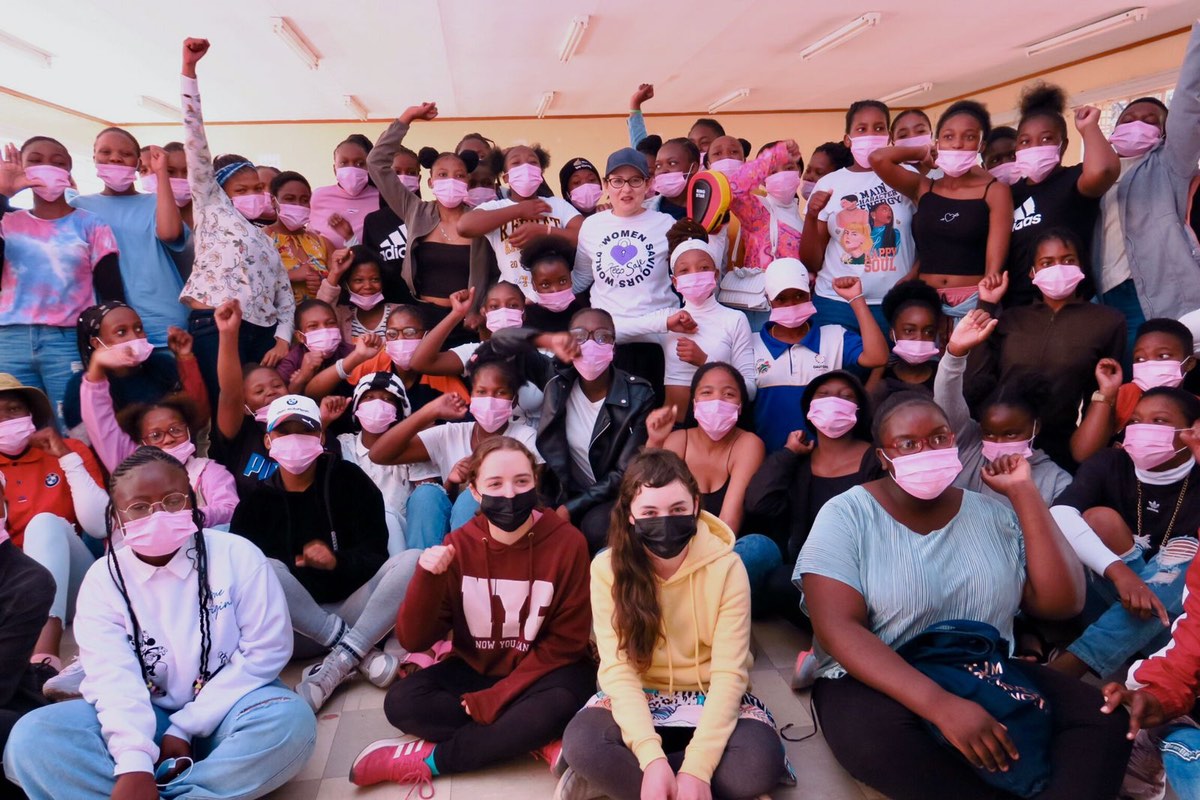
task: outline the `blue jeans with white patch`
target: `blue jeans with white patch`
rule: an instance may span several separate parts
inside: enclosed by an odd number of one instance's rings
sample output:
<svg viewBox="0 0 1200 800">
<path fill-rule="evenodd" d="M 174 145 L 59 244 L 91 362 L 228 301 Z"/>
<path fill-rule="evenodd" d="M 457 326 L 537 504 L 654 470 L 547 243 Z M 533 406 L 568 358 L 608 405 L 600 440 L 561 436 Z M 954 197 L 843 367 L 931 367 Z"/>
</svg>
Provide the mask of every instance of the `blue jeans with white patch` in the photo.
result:
<svg viewBox="0 0 1200 800">
<path fill-rule="evenodd" d="M 1168 783 L 1180 800 L 1195 800 L 1200 797 L 1200 729 L 1189 725 L 1179 725 L 1168 729 L 1163 738 L 1160 749 Z"/>
<path fill-rule="evenodd" d="M 284 784 L 301 770 L 316 745 L 316 721 L 313 713 L 300 698 L 277 681 L 250 692 L 237 701 L 209 737 L 197 737 L 191 742 L 194 764 L 169 783 L 159 786 L 160 797 L 169 799 L 196 798 L 215 800 L 259 798 Z M 84 700 L 74 700 L 37 709 L 21 718 L 13 730 L 4 753 L 4 768 L 9 780 L 21 786 L 31 800 L 53 800 L 66 797 L 75 800 L 108 800 L 115 784 L 114 761 L 107 748 L 95 707 Z M 170 725 L 169 712 L 153 705 L 157 726 L 155 741 L 159 743 Z"/>
<path fill-rule="evenodd" d="M 1129 613 L 1120 603 L 1120 599 L 1111 582 L 1101 576 L 1088 582 L 1089 604 L 1098 598 L 1107 602 L 1107 609 L 1067 649 L 1102 678 L 1108 677 L 1123 666 L 1126 660 L 1140 652 L 1158 650 L 1169 641 L 1171 632 L 1155 615 L 1143 620 Z M 1173 622 L 1182 612 L 1186 570 L 1190 562 L 1164 564 L 1165 553 L 1161 551 L 1147 560 L 1143 560 L 1144 548 L 1136 545 L 1131 552 L 1122 557 L 1122 561 L 1142 579 L 1162 603 Z"/>
<path fill-rule="evenodd" d="M 66 430 L 62 415 L 62 407 L 68 383 L 73 374 L 82 371 L 82 363 L 74 328 L 39 325 L 0 325 L 0 372 L 9 373 L 23 385 L 41 390 L 49 400 L 60 430 Z"/>
</svg>

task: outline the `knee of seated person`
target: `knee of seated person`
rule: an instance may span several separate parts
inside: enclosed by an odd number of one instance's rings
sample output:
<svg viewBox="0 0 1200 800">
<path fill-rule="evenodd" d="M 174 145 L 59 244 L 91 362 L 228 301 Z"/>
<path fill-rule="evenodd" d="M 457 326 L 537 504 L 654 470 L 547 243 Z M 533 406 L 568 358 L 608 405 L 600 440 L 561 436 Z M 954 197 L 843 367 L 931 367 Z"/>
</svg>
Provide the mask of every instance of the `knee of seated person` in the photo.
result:
<svg viewBox="0 0 1200 800">
<path fill-rule="evenodd" d="M 1103 505 L 1086 509 L 1082 514 L 1084 521 L 1098 534 L 1102 536 L 1109 533 L 1129 532 L 1128 526 L 1117 510 Z"/>
<path fill-rule="evenodd" d="M 24 533 L 24 539 L 26 543 L 39 540 L 45 537 L 60 538 L 66 535 L 73 535 L 75 531 L 74 526 L 66 519 L 58 515 L 48 512 L 42 512 L 32 517 L 26 525 Z"/>
<path fill-rule="evenodd" d="M 13 765 L 28 763 L 31 758 L 40 762 L 44 757 L 36 754 L 44 754 L 47 748 L 55 747 L 54 743 L 62 740 L 58 727 L 51 718 L 53 715 L 47 713 L 54 705 L 33 710 L 21 716 L 10 731 L 3 755 L 6 772 L 11 775 Z"/>
</svg>

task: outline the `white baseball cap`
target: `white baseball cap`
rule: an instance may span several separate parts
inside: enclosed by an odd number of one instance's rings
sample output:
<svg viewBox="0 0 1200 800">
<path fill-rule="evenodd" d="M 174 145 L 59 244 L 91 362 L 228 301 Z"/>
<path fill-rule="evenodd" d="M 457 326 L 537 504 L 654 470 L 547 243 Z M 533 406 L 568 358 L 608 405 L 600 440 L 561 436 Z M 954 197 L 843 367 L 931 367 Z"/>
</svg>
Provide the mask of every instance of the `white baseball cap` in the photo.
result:
<svg viewBox="0 0 1200 800">
<path fill-rule="evenodd" d="M 280 397 L 270 403 L 267 414 L 266 431 L 271 432 L 277 427 L 285 422 L 294 420 L 303 422 L 310 430 L 322 430 L 322 425 L 319 407 L 313 399 L 306 396 L 293 394 Z"/>
<path fill-rule="evenodd" d="M 798 289 L 805 292 L 810 292 L 810 275 L 807 269 L 799 259 L 793 258 L 779 258 L 772 261 L 765 270 L 764 283 L 764 290 L 768 300 L 774 300 L 783 292 L 789 289 Z"/>
</svg>

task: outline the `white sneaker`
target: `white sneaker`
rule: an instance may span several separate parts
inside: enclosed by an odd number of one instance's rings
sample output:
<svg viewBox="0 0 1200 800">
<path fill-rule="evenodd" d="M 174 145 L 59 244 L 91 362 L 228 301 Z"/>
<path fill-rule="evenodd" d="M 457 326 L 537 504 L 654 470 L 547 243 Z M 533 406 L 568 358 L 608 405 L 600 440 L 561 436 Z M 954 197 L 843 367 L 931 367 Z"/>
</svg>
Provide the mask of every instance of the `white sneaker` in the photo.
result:
<svg viewBox="0 0 1200 800">
<path fill-rule="evenodd" d="M 377 649 L 366 654 L 358 665 L 358 672 L 374 685 L 381 688 L 387 688 L 396 679 L 400 665 L 402 659 Z"/>
<path fill-rule="evenodd" d="M 56 675 L 45 682 L 42 688 L 43 695 L 54 703 L 82 697 L 81 692 L 81 684 L 85 674 L 82 665 L 77 656 Z"/>
<path fill-rule="evenodd" d="M 293 689 L 310 707 L 316 714 L 332 695 L 338 686 L 347 681 L 354 673 L 359 660 L 343 647 L 334 648 L 321 663 L 306 670 L 303 678 Z"/>
</svg>

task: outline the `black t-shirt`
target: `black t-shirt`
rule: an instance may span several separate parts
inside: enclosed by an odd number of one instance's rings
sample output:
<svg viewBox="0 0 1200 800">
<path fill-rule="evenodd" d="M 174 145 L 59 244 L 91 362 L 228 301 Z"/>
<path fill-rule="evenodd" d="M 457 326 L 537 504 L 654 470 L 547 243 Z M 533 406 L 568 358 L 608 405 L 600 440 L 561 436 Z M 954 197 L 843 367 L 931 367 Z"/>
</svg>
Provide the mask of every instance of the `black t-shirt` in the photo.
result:
<svg viewBox="0 0 1200 800">
<path fill-rule="evenodd" d="M 1014 220 L 1006 266 L 1009 273 L 1010 283 L 1004 302 L 1004 306 L 1027 305 L 1040 295 L 1032 284 L 1029 274 L 1034 261 L 1034 241 L 1044 232 L 1057 227 L 1064 227 L 1072 231 L 1080 240 L 1083 252 L 1079 254 L 1086 275 L 1093 266 L 1090 260 L 1090 248 L 1100 209 L 1100 198 L 1088 198 L 1079 192 L 1078 183 L 1083 167 L 1079 164 L 1057 170 L 1035 187 L 1022 180 L 1011 187 L 1014 207 Z"/>
<path fill-rule="evenodd" d="M 383 292 L 386 301 L 394 303 L 410 304 L 414 302 L 410 289 L 403 279 L 402 274 L 403 263 L 408 246 L 408 234 L 406 224 L 386 205 L 364 217 L 362 243 L 379 254 L 381 261 Z"/>
<path fill-rule="evenodd" d="M 135 403 L 156 403 L 165 396 L 181 389 L 176 359 L 173 355 L 156 351 L 140 366 L 125 376 L 108 374 L 109 390 L 112 398 L 114 411 L 119 412 L 126 407 Z M 62 414 L 69 429 L 81 424 L 80 388 L 84 373 L 80 372 L 72 375 L 68 382 L 63 401 Z"/>
<path fill-rule="evenodd" d="M 1150 536 L 1151 549 L 1146 552 L 1147 557 L 1158 551 L 1174 514 L 1176 519 L 1171 527 L 1171 538 L 1196 537 L 1200 522 L 1200 466 L 1194 467 L 1187 478 L 1186 492 L 1180 506 L 1180 493 L 1184 486 L 1183 481 L 1162 486 L 1139 482 L 1136 477 L 1132 460 L 1123 451 L 1114 448 L 1102 450 L 1081 464 L 1071 485 L 1056 499 L 1055 504 L 1073 507 L 1081 512 L 1094 507 L 1112 508 L 1118 513 L 1134 535 Z M 1142 524 L 1139 532 L 1138 517 L 1139 483 L 1142 503 Z"/>
<path fill-rule="evenodd" d="M 209 457 L 226 467 L 234 476 L 239 498 L 244 499 L 263 481 L 270 479 L 278 469 L 278 465 L 268 454 L 264 443 L 265 425 L 257 422 L 251 416 L 245 416 L 235 437 L 227 438 L 221 434 L 219 426 L 213 425 Z"/>
<path fill-rule="evenodd" d="M 577 298 L 562 312 L 555 312 L 535 303 L 526 304 L 524 326 L 543 332 L 561 332 L 570 329 L 570 321 L 574 314 L 586 306 Z"/>
</svg>

